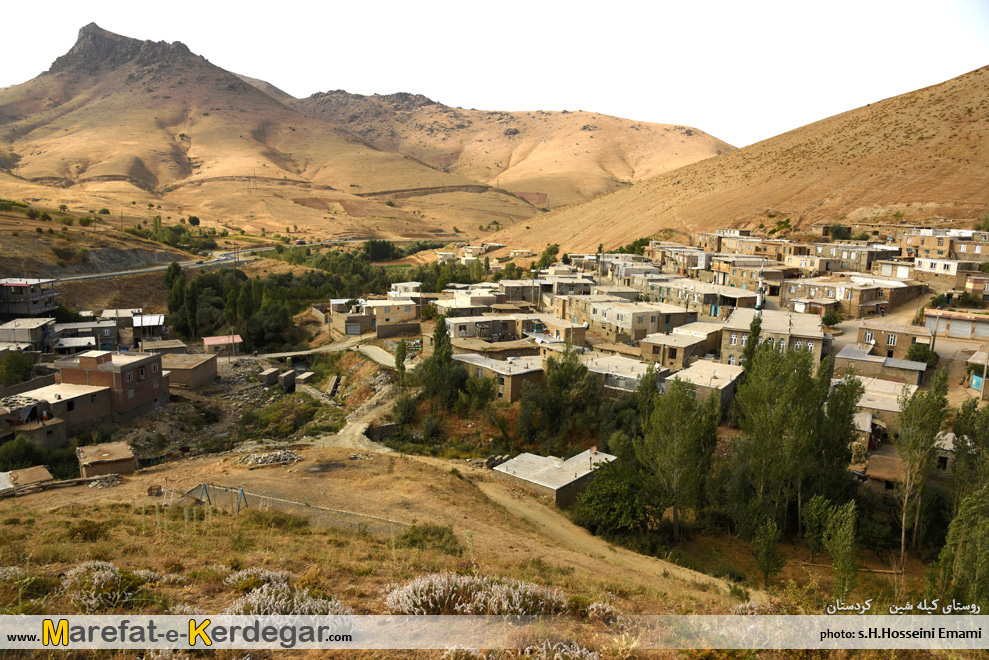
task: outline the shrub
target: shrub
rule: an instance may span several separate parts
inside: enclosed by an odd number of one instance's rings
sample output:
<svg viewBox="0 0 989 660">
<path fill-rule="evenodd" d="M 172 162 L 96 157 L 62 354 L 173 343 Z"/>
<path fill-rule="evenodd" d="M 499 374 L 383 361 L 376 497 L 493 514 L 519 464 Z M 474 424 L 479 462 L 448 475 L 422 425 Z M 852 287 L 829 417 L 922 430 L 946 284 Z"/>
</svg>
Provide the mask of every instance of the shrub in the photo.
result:
<svg viewBox="0 0 989 660">
<path fill-rule="evenodd" d="M 290 571 L 272 571 L 268 569 L 257 567 L 253 567 L 235 572 L 224 579 L 224 584 L 234 587 L 237 591 L 249 591 L 254 590 L 264 585 L 277 585 L 286 587 L 295 582 L 297 576 Z"/>
<path fill-rule="evenodd" d="M 79 565 L 67 572 L 61 581 L 61 588 L 68 596 L 73 604 L 83 613 L 94 613 L 109 609 L 124 607 L 132 603 L 141 589 L 143 582 L 139 577 L 131 573 L 123 572 L 113 564 L 105 561 L 89 561 Z"/>
<path fill-rule="evenodd" d="M 68 539 L 79 541 L 90 542 L 108 538 L 109 534 L 105 524 L 90 520 L 84 519 L 71 525 L 67 532 Z"/>
<path fill-rule="evenodd" d="M 411 525 L 404 533 L 395 539 L 395 547 L 406 548 L 414 548 L 424 550 L 433 550 L 454 556 L 461 556 L 464 548 L 454 533 L 452 526 L 445 526 L 426 523 Z"/>
<path fill-rule="evenodd" d="M 110 213 L 109 209 L 107 208 L 103 208 L 99 209 L 98 214 L 105 215 L 109 215 Z"/>
<path fill-rule="evenodd" d="M 298 590 L 281 582 L 280 584 L 264 584 L 232 603 L 225 613 L 237 615 L 348 615 L 353 614 L 353 610 L 334 598 L 325 598 L 314 594 L 308 590 Z"/>
<path fill-rule="evenodd" d="M 27 217 L 31 219 L 37 219 L 40 217 L 40 213 L 36 209 L 28 208 L 26 212 Z"/>
<path fill-rule="evenodd" d="M 93 219 L 89 217 L 83 217 L 79 219 L 79 225 L 83 227 L 88 227 L 92 225 L 93 221 Z"/>
<path fill-rule="evenodd" d="M 42 212 L 39 217 L 40 217 L 40 220 L 45 221 L 51 221 L 52 219 L 51 215 L 47 212 Z"/>
<path fill-rule="evenodd" d="M 4 567 L 0 567 L 0 581 L 15 581 L 23 579 L 27 574 L 25 570 L 18 566 L 8 566 Z"/>
<path fill-rule="evenodd" d="M 837 310 L 829 310 L 822 316 L 822 322 L 824 326 L 832 327 L 836 325 L 842 321 L 842 318 L 840 314 Z"/>
<path fill-rule="evenodd" d="M 563 613 L 567 607 L 567 601 L 562 591 L 512 579 L 495 579 L 479 576 L 446 573 L 423 576 L 401 585 L 392 585 L 386 589 L 384 600 L 388 611 L 393 614 L 420 615 L 458 614 L 463 615 L 542 615 Z"/>
</svg>

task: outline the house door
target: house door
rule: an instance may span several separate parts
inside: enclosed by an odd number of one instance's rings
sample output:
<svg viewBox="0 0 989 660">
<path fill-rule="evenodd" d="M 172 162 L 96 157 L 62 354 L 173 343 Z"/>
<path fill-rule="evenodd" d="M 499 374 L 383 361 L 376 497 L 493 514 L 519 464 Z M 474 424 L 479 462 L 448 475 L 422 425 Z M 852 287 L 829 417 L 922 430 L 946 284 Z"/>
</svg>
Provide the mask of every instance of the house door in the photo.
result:
<svg viewBox="0 0 989 660">
<path fill-rule="evenodd" d="M 887 350 L 887 357 L 889 358 L 893 358 L 894 354 L 894 352 L 891 348 L 890 350 Z"/>
</svg>

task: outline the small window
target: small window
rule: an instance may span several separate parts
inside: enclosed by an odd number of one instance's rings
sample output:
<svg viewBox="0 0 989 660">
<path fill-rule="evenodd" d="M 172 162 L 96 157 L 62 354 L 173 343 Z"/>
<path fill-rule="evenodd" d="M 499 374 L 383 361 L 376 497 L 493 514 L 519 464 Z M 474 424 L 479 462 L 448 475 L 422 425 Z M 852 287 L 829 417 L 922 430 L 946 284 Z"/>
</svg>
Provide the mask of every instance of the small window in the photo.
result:
<svg viewBox="0 0 989 660">
<path fill-rule="evenodd" d="M 890 346 L 895 346 L 897 342 L 897 335 L 893 334 L 889 334 L 888 336 L 887 334 L 887 345 Z"/>
<path fill-rule="evenodd" d="M 134 377 L 132 370 L 131 372 L 126 372 L 126 376 L 125 378 L 126 382 L 132 382 Z"/>
<path fill-rule="evenodd" d="M 730 355 L 728 360 L 728 364 L 731 365 L 735 365 L 736 360 L 736 356 L 734 355 Z"/>
<path fill-rule="evenodd" d="M 71 400 L 66 402 L 66 410 L 70 412 L 74 410 L 75 406 L 75 401 Z"/>
<path fill-rule="evenodd" d="M 870 343 L 874 341 L 874 332 L 872 331 L 866 331 L 864 334 L 863 339 L 865 343 Z"/>
<path fill-rule="evenodd" d="M 738 337 L 737 333 L 731 333 L 730 338 L 730 345 L 737 345 L 738 341 Z"/>
<path fill-rule="evenodd" d="M 152 366 L 152 371 L 153 373 L 158 371 L 159 366 L 157 363 L 153 363 Z"/>
<path fill-rule="evenodd" d="M 803 344 L 802 340 L 798 339 L 795 342 L 794 347 L 797 351 L 798 350 L 802 349 L 803 345 Z"/>
<path fill-rule="evenodd" d="M 942 471 L 946 471 L 948 466 L 948 456 L 938 456 L 937 469 Z"/>
<path fill-rule="evenodd" d="M 741 340 L 740 345 L 744 347 L 747 343 L 748 335 L 744 333 L 741 337 Z"/>
<path fill-rule="evenodd" d="M 813 352 L 814 348 L 814 343 L 812 340 L 808 340 L 807 345 L 807 350 Z"/>
<path fill-rule="evenodd" d="M 134 390 L 133 388 L 129 388 L 126 393 L 127 399 L 132 399 L 134 396 Z"/>
</svg>

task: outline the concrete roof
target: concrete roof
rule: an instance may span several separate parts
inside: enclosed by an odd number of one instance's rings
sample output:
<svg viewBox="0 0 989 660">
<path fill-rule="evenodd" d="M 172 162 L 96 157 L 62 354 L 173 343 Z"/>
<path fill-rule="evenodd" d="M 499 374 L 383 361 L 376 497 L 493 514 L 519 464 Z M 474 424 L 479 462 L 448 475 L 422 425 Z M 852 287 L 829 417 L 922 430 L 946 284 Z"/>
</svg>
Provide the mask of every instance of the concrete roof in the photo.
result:
<svg viewBox="0 0 989 660">
<path fill-rule="evenodd" d="M 8 473 L 10 482 L 15 486 L 20 486 L 54 480 L 53 477 L 45 466 L 34 466 L 31 467 L 12 471 Z"/>
<path fill-rule="evenodd" d="M 867 477 L 878 480 L 894 482 L 902 482 L 906 478 L 901 459 L 897 456 L 881 455 L 874 455 L 869 457 L 866 473 Z"/>
<path fill-rule="evenodd" d="M 42 400 L 50 402 L 58 400 L 65 400 L 89 395 L 110 389 L 107 387 L 59 383 L 24 392 L 22 396 L 31 397 L 38 400 Z"/>
<path fill-rule="evenodd" d="M 762 331 L 767 333 L 791 335 L 812 338 L 824 338 L 823 325 L 820 317 L 815 314 L 805 314 L 767 310 L 763 310 L 761 323 Z M 751 308 L 736 308 L 724 325 L 726 330 L 748 331 L 752 321 L 756 314 L 756 310 Z"/>
<path fill-rule="evenodd" d="M 932 316 L 955 319 L 976 321 L 983 322 L 989 322 L 989 314 L 967 312 L 947 310 L 932 309 L 928 308 L 924 310 L 925 316 Z"/>
<path fill-rule="evenodd" d="M 901 409 L 899 399 L 901 393 L 905 387 L 909 397 L 919 388 L 915 385 L 910 385 L 881 379 L 864 377 L 860 379 L 864 391 L 858 406 L 860 408 L 899 413 Z M 842 379 L 832 379 L 832 386 L 840 383 Z"/>
<path fill-rule="evenodd" d="M 8 330 L 23 329 L 29 329 L 42 327 L 50 323 L 54 324 L 55 318 L 18 318 L 0 325 L 0 329 Z"/>
<path fill-rule="evenodd" d="M 591 353 L 581 357 L 582 361 L 591 372 L 615 375 L 638 379 L 644 376 L 650 365 L 641 361 L 612 354 Z"/>
<path fill-rule="evenodd" d="M 862 321 L 860 327 L 864 329 L 877 330 L 923 336 L 930 338 L 932 335 L 932 331 L 925 326 L 916 326 L 896 323 L 893 321 L 882 318 L 867 318 Z"/>
<path fill-rule="evenodd" d="M 169 353 L 161 355 L 162 363 L 162 368 L 166 370 L 172 370 L 191 369 L 210 361 L 216 361 L 217 358 L 215 354 L 185 354 Z"/>
<path fill-rule="evenodd" d="M 737 380 L 745 370 L 741 366 L 718 363 L 708 360 L 698 360 L 689 367 L 676 373 L 674 377 L 697 386 L 708 387 L 720 390 Z"/>
<path fill-rule="evenodd" d="M 143 308 L 130 308 L 126 309 L 106 309 L 102 311 L 101 318 L 110 318 L 129 317 L 143 312 Z"/>
<path fill-rule="evenodd" d="M 0 285 L 5 286 L 28 286 L 38 284 L 43 284 L 54 283 L 55 279 L 41 279 L 19 278 L 2 278 L 0 281 Z"/>
<path fill-rule="evenodd" d="M 134 456 L 132 449 L 126 442 L 115 442 L 97 445 L 81 447 L 76 449 L 77 456 L 81 465 L 89 465 L 97 463 L 108 462 L 131 458 Z"/>
<path fill-rule="evenodd" d="M 103 328 L 116 328 L 116 323 L 112 320 L 92 320 L 87 321 L 68 323 L 56 323 L 53 330 L 56 332 L 67 330 L 96 329 Z"/>
<path fill-rule="evenodd" d="M 857 430 L 864 432 L 871 432 L 872 428 L 873 413 L 866 411 L 860 411 L 854 415 L 854 423 Z"/>
<path fill-rule="evenodd" d="M 968 364 L 978 365 L 983 366 L 986 364 L 987 356 L 987 351 L 976 351 L 967 361 Z"/>
<path fill-rule="evenodd" d="M 546 457 L 524 453 L 494 468 L 502 473 L 509 474 L 542 486 L 557 490 L 584 476 L 598 467 L 616 459 L 614 456 L 600 452 L 591 453 L 590 449 L 565 460 L 551 456 Z"/>
<path fill-rule="evenodd" d="M 361 305 L 364 307 L 382 307 L 393 306 L 412 305 L 415 303 L 410 299 L 386 299 L 384 300 L 367 300 Z"/>
<path fill-rule="evenodd" d="M 516 375 L 541 371 L 543 367 L 542 357 L 514 357 L 507 360 L 498 360 L 477 354 L 456 354 L 452 356 L 456 361 L 488 369 L 497 373 L 508 375 Z"/>
<path fill-rule="evenodd" d="M 673 328 L 672 333 L 675 334 L 695 336 L 702 337 L 706 337 L 712 333 L 720 331 L 724 328 L 724 323 L 703 322 L 697 321 Z"/>
<path fill-rule="evenodd" d="M 700 337 L 689 334 L 676 334 L 654 333 L 643 338 L 640 343 L 645 343 L 659 345 L 678 347 L 686 347 L 695 345 L 706 341 L 705 337 Z"/>
<path fill-rule="evenodd" d="M 928 368 L 927 363 L 894 358 L 871 354 L 870 349 L 865 346 L 858 344 L 850 344 L 843 347 L 836 357 L 844 359 L 880 363 L 885 367 L 911 370 L 924 372 Z"/>
</svg>

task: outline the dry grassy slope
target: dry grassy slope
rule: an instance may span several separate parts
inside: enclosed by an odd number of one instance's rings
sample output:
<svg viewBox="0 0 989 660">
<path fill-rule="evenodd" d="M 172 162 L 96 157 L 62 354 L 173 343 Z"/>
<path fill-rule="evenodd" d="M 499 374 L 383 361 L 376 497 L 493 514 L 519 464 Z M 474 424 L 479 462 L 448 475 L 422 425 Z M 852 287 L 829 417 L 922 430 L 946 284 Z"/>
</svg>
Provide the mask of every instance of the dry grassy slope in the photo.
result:
<svg viewBox="0 0 989 660">
<path fill-rule="evenodd" d="M 197 212 L 208 219 L 233 217 L 275 227 L 291 222 L 334 233 L 360 231 L 370 218 L 381 218 L 385 234 L 404 213 L 360 195 L 413 188 L 448 190 L 477 184 L 465 176 L 441 172 L 402 155 L 376 150 L 344 130 L 294 111 L 259 89 L 188 51 L 182 44 L 142 42 L 113 34 L 91 25 L 82 29 L 76 45 L 47 72 L 26 83 L 0 91 L 0 137 L 7 146 L 0 154 L 0 166 L 13 170 L 0 181 L 0 194 L 21 199 L 25 186 L 35 198 L 58 203 L 69 188 L 79 197 L 94 196 L 110 207 L 151 200 L 166 213 Z M 414 198 L 400 205 L 409 222 L 433 229 L 434 220 L 417 213 L 419 207 Z M 529 217 L 536 211 L 524 202 L 506 195 L 513 219 Z M 49 195 L 39 195 L 32 183 L 48 186 Z M 247 195 L 249 176 L 256 183 Z M 490 221 L 484 211 L 476 216 Z"/>
<path fill-rule="evenodd" d="M 771 210 L 806 225 L 821 221 L 863 218 L 900 212 L 907 221 L 933 216 L 973 218 L 989 208 L 989 66 L 938 85 L 895 97 L 811 124 L 768 140 L 637 183 L 632 187 L 534 219 L 529 230 L 517 226 L 496 236 L 511 245 L 538 248 L 553 241 L 572 251 L 593 250 L 602 242 L 607 249 L 667 228 L 697 232 L 721 227 L 771 225 L 766 212 Z"/>
<path fill-rule="evenodd" d="M 612 191 L 628 183 L 659 174 L 734 149 L 729 145 L 694 128 L 640 122 L 587 112 L 490 112 L 448 107 L 420 95 L 404 94 L 364 96 L 334 90 L 290 103 L 304 113 L 343 126 L 380 149 L 406 154 L 429 164 L 520 194 L 539 207 L 556 207 Z"/>
</svg>

